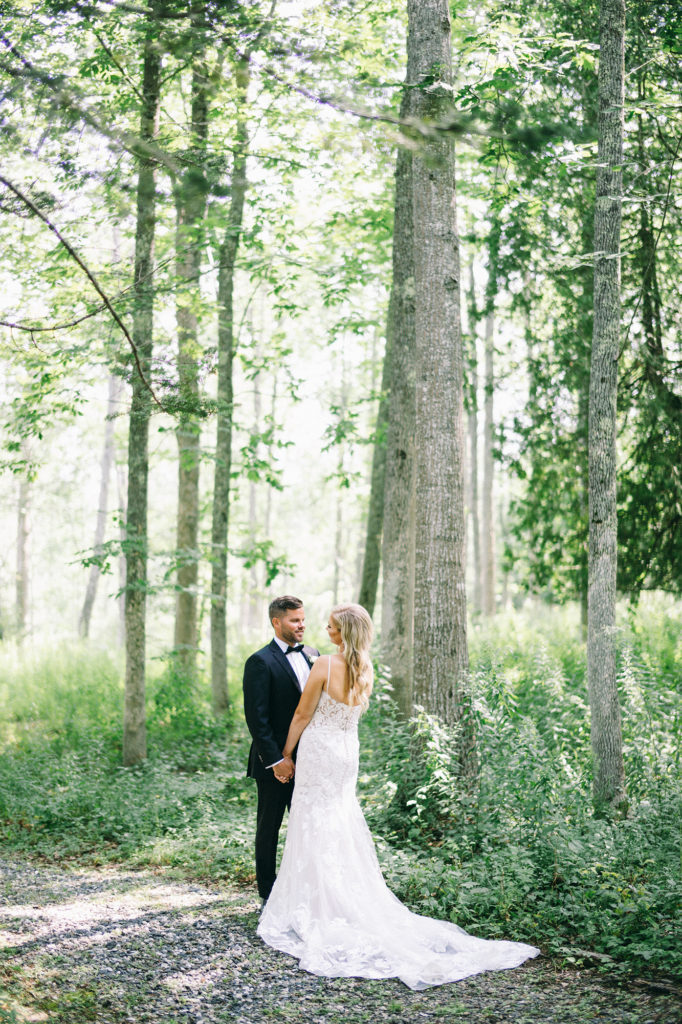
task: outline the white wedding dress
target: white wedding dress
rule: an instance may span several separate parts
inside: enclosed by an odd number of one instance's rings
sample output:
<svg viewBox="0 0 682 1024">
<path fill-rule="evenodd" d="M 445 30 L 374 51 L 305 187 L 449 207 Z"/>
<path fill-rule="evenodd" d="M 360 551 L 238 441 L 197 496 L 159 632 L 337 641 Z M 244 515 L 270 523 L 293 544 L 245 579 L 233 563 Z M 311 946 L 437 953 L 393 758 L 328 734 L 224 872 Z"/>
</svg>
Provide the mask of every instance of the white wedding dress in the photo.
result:
<svg viewBox="0 0 682 1024">
<path fill-rule="evenodd" d="M 324 688 L 312 718 L 301 737 L 298 749 L 295 786 L 281 866 L 270 896 L 262 912 L 257 933 L 269 946 L 298 958 L 301 968 L 314 974 L 329 977 L 399 978 L 409 987 L 417 990 L 458 980 L 488 970 L 512 969 L 541 951 L 529 945 L 507 941 L 490 941 L 471 936 L 455 924 L 417 915 L 408 910 L 387 887 L 381 873 L 374 845 L 356 796 L 359 753 L 357 725 L 362 709 L 334 700 Z"/>
</svg>

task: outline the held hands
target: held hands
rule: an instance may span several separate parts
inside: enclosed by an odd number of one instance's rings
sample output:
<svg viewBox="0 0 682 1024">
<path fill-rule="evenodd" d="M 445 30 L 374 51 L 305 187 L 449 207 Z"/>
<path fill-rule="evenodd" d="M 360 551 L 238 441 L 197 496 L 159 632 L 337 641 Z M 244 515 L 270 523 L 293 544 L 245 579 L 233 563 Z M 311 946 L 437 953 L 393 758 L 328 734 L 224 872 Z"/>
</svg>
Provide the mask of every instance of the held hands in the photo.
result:
<svg viewBox="0 0 682 1024">
<path fill-rule="evenodd" d="M 281 762 L 274 766 L 273 770 L 274 774 L 278 781 L 285 783 L 289 781 L 293 778 L 295 771 L 295 766 L 293 760 L 287 756 Z"/>
</svg>

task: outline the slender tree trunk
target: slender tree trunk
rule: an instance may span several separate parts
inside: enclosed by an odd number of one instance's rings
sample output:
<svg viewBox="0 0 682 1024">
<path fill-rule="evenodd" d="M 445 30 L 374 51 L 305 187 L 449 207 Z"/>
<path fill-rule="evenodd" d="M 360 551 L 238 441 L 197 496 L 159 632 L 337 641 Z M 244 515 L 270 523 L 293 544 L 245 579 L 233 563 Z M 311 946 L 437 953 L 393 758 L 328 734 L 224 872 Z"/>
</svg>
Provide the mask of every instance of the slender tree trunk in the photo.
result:
<svg viewBox="0 0 682 1024">
<path fill-rule="evenodd" d="M 459 257 L 455 202 L 455 164 L 452 140 L 446 135 L 429 142 L 413 159 L 413 186 L 415 286 L 417 488 L 414 591 L 414 700 L 446 721 L 461 726 L 459 755 L 465 772 L 473 772 L 475 765 L 473 722 L 469 713 L 468 662 L 466 622 L 464 486 L 463 365 L 459 302 L 460 286 Z M 451 101 L 451 30 L 448 0 L 408 0 L 408 71 L 414 74 L 417 115 L 424 120 L 436 120 Z M 423 82 L 432 79 L 427 91 Z"/>
<path fill-rule="evenodd" d="M 598 168 L 595 213 L 594 328 L 590 380 L 589 439 L 589 544 L 588 683 L 591 714 L 591 737 L 594 767 L 593 797 L 596 810 L 622 808 L 626 804 L 620 710 L 616 675 L 616 638 L 615 629 L 617 544 L 616 469 L 616 421 L 617 365 L 620 341 L 620 240 L 622 195 L 625 0 L 600 0 Z"/>
<path fill-rule="evenodd" d="M 584 389 L 580 389 L 578 397 L 578 415 L 576 445 L 576 462 L 578 477 L 579 497 L 583 523 L 588 534 L 589 512 L 588 448 L 589 393 Z M 580 610 L 580 628 L 583 641 L 587 640 L 588 612 L 588 539 L 586 535 L 580 551 L 580 560 L 577 567 L 578 573 L 578 587 Z"/>
<path fill-rule="evenodd" d="M 382 555 L 383 573 L 382 604 L 382 660 L 389 667 L 395 698 L 402 715 L 407 719 L 412 713 L 412 678 L 414 558 L 415 475 L 414 469 L 415 411 L 414 257 L 412 243 L 413 213 L 412 188 L 412 155 L 408 149 L 400 148 L 397 158 L 395 180 L 392 286 L 388 314 L 387 341 L 389 353 L 387 370 L 388 384 Z M 412 110 L 413 92 L 406 87 L 401 106 L 401 117 L 408 117 Z"/>
<path fill-rule="evenodd" d="M 109 483 L 114 456 L 114 420 L 121 393 L 121 380 L 112 374 L 109 378 L 108 394 L 104 441 L 100 466 L 100 486 L 93 549 L 94 556 L 101 554 L 105 534 L 108 511 L 108 499 Z M 80 615 L 78 626 L 79 636 L 86 639 L 89 635 L 91 617 L 96 595 L 101 569 L 96 565 L 91 565 L 84 600 Z"/>
<path fill-rule="evenodd" d="M 470 270 L 468 301 L 468 320 L 472 351 L 471 350 L 469 392 L 470 398 L 467 424 L 469 439 L 469 513 L 470 517 L 473 557 L 473 610 L 480 613 L 482 606 L 481 577 L 481 538 L 479 516 L 478 434 L 478 376 L 477 315 L 473 263 Z"/>
<path fill-rule="evenodd" d="M 638 261 L 641 278 L 641 316 L 645 346 L 643 353 L 645 374 L 660 409 L 665 415 L 667 429 L 682 431 L 682 397 L 665 381 L 666 357 L 663 341 L 661 299 L 658 281 L 656 240 L 651 205 L 648 200 L 639 204 L 639 238 Z M 648 172 L 648 163 L 645 134 L 641 115 L 637 115 L 640 174 L 645 177 Z M 644 70 L 640 70 L 638 93 L 642 106 L 647 100 Z"/>
<path fill-rule="evenodd" d="M 223 714 L 229 706 L 227 680 L 227 624 L 226 620 L 227 558 L 233 408 L 233 387 L 232 376 L 234 333 L 234 310 L 233 305 L 235 264 L 242 227 L 244 202 L 247 186 L 246 170 L 248 143 L 246 108 L 249 74 L 248 59 L 238 64 L 237 81 L 239 89 L 239 118 L 232 173 L 231 198 L 224 238 L 220 248 L 218 266 L 218 358 L 217 429 L 214 482 L 212 531 L 211 672 L 213 714 Z"/>
<path fill-rule="evenodd" d="M 130 766 L 146 758 L 145 671 L 147 564 L 148 452 L 149 421 L 151 414 L 151 394 L 140 376 L 133 368 L 128 448 L 128 482 L 126 536 L 126 667 L 123 732 L 123 763 Z M 135 247 L 133 337 L 144 378 L 149 383 L 152 363 L 153 341 L 153 305 L 154 297 L 153 262 L 156 215 L 156 165 L 151 157 L 143 153 L 138 156 L 137 213 Z M 161 81 L 161 57 L 158 44 L 159 24 L 155 5 L 146 27 L 144 50 L 140 136 L 143 141 L 153 141 L 157 132 Z"/>
<path fill-rule="evenodd" d="M 577 422 L 575 437 L 575 451 L 581 519 L 584 527 L 578 566 L 577 590 L 579 595 L 581 632 L 584 642 L 587 638 L 588 614 L 589 481 L 589 375 L 582 373 L 578 383 Z M 576 362 L 580 368 L 589 366 L 590 350 L 594 333 L 594 269 L 586 265 L 580 271 L 582 285 L 577 307 L 578 327 L 576 334 Z M 589 253 L 594 252 L 594 202 L 589 202 L 589 192 L 584 205 L 581 228 L 582 252 Z M 592 123 L 596 114 L 595 104 L 586 98 L 583 110 L 583 120 L 586 125 Z"/>
<path fill-rule="evenodd" d="M 384 500 L 386 468 L 386 439 L 389 406 L 388 391 L 390 378 L 391 340 L 387 337 L 386 351 L 384 356 L 381 389 L 375 432 L 372 459 L 370 493 L 364 553 L 358 601 L 372 616 L 375 608 L 381 560 L 381 548 L 384 511 Z"/>
<path fill-rule="evenodd" d="M 493 412 L 494 390 L 494 307 L 490 305 L 485 322 L 485 371 L 484 394 L 484 423 L 482 513 L 482 611 L 486 617 L 494 616 L 496 604 L 496 568 L 493 481 L 494 477 L 494 423 Z"/>
<path fill-rule="evenodd" d="M 259 564 L 255 559 L 249 572 L 249 585 L 248 600 L 242 603 L 246 614 L 246 627 L 252 634 L 256 632 L 259 622 L 259 613 L 262 607 L 262 599 L 259 600 Z M 250 479 L 248 486 L 248 512 L 249 536 L 254 538 L 258 535 L 257 520 L 257 485 L 255 480 Z M 256 373 L 253 380 L 253 432 L 254 436 L 262 432 L 263 427 L 262 418 L 260 379 L 260 373 Z M 254 353 L 256 360 L 260 361 L 260 346 L 257 345 Z M 260 453 L 260 443 L 257 443 L 255 453 L 257 458 Z"/>
<path fill-rule="evenodd" d="M 29 547 L 30 525 L 31 483 L 29 473 L 22 473 L 19 479 L 17 506 L 16 564 L 15 589 L 15 607 L 16 635 L 18 643 L 22 643 L 28 632 L 29 586 Z"/>
<path fill-rule="evenodd" d="M 200 276 L 204 240 L 203 229 L 207 198 L 207 184 L 204 173 L 208 132 L 208 72 L 205 59 L 204 3 L 194 1 L 191 14 L 193 58 L 191 97 L 190 147 L 185 156 L 186 168 L 175 190 L 176 219 L 176 318 L 178 337 L 178 375 L 180 408 L 176 436 L 178 447 L 178 493 L 176 535 L 177 587 L 174 635 L 174 652 L 177 664 L 188 679 L 195 676 L 198 644 L 197 621 L 200 449 L 200 420 L 198 416 L 200 347 L 197 311 L 200 305 Z"/>
</svg>

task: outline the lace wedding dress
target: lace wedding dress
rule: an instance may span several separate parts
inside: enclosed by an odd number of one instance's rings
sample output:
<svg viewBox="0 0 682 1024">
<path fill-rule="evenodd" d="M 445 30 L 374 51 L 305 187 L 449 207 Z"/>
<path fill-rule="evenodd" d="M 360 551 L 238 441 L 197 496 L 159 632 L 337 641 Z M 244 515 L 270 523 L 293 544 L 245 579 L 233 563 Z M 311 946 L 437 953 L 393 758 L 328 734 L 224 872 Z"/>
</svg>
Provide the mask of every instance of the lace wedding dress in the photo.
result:
<svg viewBox="0 0 682 1024">
<path fill-rule="evenodd" d="M 312 973 L 330 977 L 399 978 L 413 990 L 451 982 L 485 971 L 513 968 L 540 952 L 533 946 L 507 941 L 488 941 L 470 935 L 455 924 L 417 915 L 408 910 L 384 884 L 372 839 L 355 794 L 358 769 L 358 722 L 362 709 L 334 700 L 324 688 L 313 716 L 301 737 L 297 755 L 296 780 L 281 866 L 273 890 L 263 910 L 257 932 L 267 944 L 299 959 L 300 967 Z"/>
</svg>

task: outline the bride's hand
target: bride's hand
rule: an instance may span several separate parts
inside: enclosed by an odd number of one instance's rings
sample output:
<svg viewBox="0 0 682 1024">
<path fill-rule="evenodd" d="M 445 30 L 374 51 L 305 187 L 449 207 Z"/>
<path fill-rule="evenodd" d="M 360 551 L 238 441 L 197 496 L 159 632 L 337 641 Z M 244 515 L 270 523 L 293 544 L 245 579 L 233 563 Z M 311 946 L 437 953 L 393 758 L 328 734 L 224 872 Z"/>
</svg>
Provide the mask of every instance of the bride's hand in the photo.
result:
<svg viewBox="0 0 682 1024">
<path fill-rule="evenodd" d="M 274 770 L 275 777 L 281 782 L 285 783 L 291 780 L 295 773 L 295 765 L 293 761 L 290 757 L 285 757 L 282 762 L 277 765 Z"/>
</svg>

